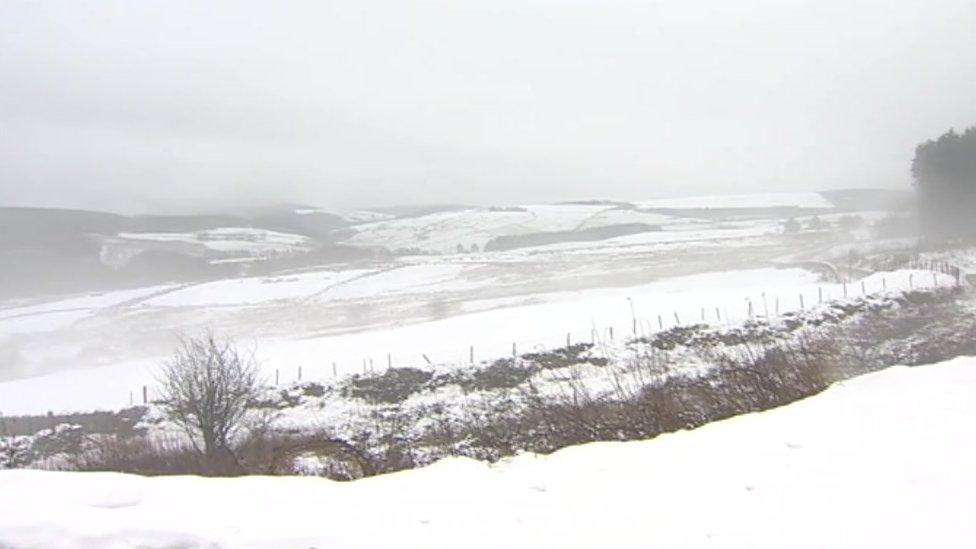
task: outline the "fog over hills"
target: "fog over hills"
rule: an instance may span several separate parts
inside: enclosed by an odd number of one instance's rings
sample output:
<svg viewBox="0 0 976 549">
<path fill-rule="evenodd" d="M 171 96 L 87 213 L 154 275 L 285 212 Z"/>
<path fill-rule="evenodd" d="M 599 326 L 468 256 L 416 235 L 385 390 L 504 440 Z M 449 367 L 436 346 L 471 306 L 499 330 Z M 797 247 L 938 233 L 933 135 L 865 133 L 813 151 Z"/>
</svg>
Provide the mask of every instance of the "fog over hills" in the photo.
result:
<svg viewBox="0 0 976 549">
<path fill-rule="evenodd" d="M 291 0 L 273 6 L 251 0 L 185 1 L 135 3 L 9 0 L 0 10 L 0 204 L 166 213 L 230 210 L 289 200 L 342 209 L 410 203 L 539 203 L 600 198 L 626 201 L 687 195 L 855 187 L 908 188 L 911 151 L 921 138 L 972 122 L 976 92 L 976 7 L 971 0 L 823 2 L 725 1 L 673 2 L 516 0 L 458 4 L 444 1 L 378 0 L 321 3 Z"/>
<path fill-rule="evenodd" d="M 598 241 L 665 228 L 675 219 L 697 219 L 704 223 L 746 217 L 781 219 L 826 207 L 838 212 L 870 209 L 896 211 L 904 206 L 904 192 L 872 190 L 849 190 L 805 195 L 821 197 L 791 205 L 798 195 L 744 196 L 740 205 L 731 197 L 718 197 L 721 207 L 710 207 L 706 199 L 637 202 L 587 201 L 575 205 L 474 207 L 457 205 L 404 206 L 332 213 L 309 205 L 294 204 L 252 209 L 246 213 L 226 214 L 140 215 L 128 216 L 95 211 L 40 208 L 0 208 L 0 256 L 9 267 L 0 274 L 0 298 L 111 289 L 170 282 L 185 282 L 285 271 L 320 265 L 385 260 L 395 255 L 495 251 L 577 241 Z"/>
<path fill-rule="evenodd" d="M 976 0 L 108 0 L 0 0 L 0 547 L 398 547 L 862 547 L 971 545 L 976 524 L 976 446 L 965 436 L 976 405 L 976 288 Z"/>
</svg>

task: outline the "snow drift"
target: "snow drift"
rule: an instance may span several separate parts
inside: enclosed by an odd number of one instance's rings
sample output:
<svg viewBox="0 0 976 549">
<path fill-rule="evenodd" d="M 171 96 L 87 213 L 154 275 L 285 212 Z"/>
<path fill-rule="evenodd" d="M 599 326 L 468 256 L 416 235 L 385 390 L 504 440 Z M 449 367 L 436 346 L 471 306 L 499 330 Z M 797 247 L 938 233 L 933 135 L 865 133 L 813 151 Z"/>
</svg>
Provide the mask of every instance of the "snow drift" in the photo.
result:
<svg viewBox="0 0 976 549">
<path fill-rule="evenodd" d="M 492 466 L 467 459 L 447 459 L 425 468 L 345 484 L 316 478 L 255 477 L 231 479 L 184 477 L 147 478 L 109 473 L 0 472 L 0 546 L 35 547 L 525 547 L 773 547 L 966 546 L 976 533 L 976 444 L 967 434 L 976 411 L 976 358 L 960 358 L 937 365 L 914 368 L 897 367 L 839 384 L 819 395 L 782 408 L 736 418 L 642 442 L 587 444 L 545 456 L 523 455 Z"/>
</svg>

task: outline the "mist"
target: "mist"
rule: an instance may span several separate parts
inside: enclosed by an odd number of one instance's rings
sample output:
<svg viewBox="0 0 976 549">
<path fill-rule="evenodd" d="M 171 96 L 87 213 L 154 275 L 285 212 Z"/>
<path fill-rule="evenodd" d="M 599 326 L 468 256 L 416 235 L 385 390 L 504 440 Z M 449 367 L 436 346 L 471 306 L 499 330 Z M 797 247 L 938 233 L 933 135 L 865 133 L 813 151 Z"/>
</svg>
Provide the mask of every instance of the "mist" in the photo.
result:
<svg viewBox="0 0 976 549">
<path fill-rule="evenodd" d="M 139 2 L 3 2 L 0 16 L 0 205 L 95 208 L 123 213 L 225 210 L 289 201 L 339 208 L 417 203 L 487 204 L 598 198 L 627 200 L 709 193 L 862 187 L 908 188 L 910 152 L 921 139 L 976 120 L 976 5 L 969 1 L 773 2 L 669 2 L 504 0 L 479 5 L 434 1 L 372 1 L 358 2 Z"/>
<path fill-rule="evenodd" d="M 255 0 L 1 0 L 0 13 L 0 547 L 724 547 L 961 546 L 976 538 L 973 426 L 976 401 L 976 8 L 975 0 L 348 0 L 259 2 Z"/>
</svg>

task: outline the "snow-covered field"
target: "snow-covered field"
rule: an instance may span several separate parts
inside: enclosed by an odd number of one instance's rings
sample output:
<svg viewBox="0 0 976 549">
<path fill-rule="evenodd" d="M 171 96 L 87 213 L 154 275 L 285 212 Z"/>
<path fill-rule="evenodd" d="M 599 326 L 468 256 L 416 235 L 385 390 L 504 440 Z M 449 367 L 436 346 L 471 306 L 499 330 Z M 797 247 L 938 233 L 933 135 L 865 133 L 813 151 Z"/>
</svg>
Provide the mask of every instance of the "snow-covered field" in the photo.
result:
<svg viewBox="0 0 976 549">
<path fill-rule="evenodd" d="M 658 209 L 725 209 L 790 207 L 829 210 L 835 206 L 818 192 L 794 192 L 792 193 L 759 193 L 731 195 L 702 196 L 641 201 L 635 203 L 638 207 Z"/>
<path fill-rule="evenodd" d="M 454 457 L 425 468 L 341 484 L 320 478 L 271 477 L 208 479 L 193 477 L 148 478 L 108 473 L 68 473 L 0 470 L 0 546 L 57 548 L 94 547 L 604 547 L 969 547 L 976 534 L 976 445 L 967 434 L 976 411 L 976 359 L 961 358 L 940 364 L 915 368 L 897 367 L 839 384 L 825 392 L 794 404 L 640 442 L 598 443 L 568 448 L 548 456 L 525 454 L 492 465 Z"/>
<path fill-rule="evenodd" d="M 511 355 L 513 343 L 519 353 L 556 348 L 571 342 L 592 342 L 612 338 L 648 334 L 677 325 L 730 323 L 754 316 L 774 316 L 845 296 L 857 296 L 952 284 L 951 278 L 919 270 L 878 273 L 853 284 L 825 283 L 806 269 L 764 269 L 689 275 L 636 286 L 535 294 L 516 298 L 470 299 L 440 319 L 382 326 L 344 333 L 274 332 L 265 325 L 250 326 L 240 339 L 245 346 L 254 348 L 267 380 L 295 381 L 300 366 L 305 380 L 406 366 L 467 364 L 473 351 L 477 362 Z M 30 350 L 36 360 L 66 365 L 52 373 L 0 382 L 0 400 L 6 415 L 116 408 L 128 405 L 130 396 L 155 383 L 156 374 L 177 336 L 216 325 L 228 332 L 235 324 L 218 321 L 212 310 L 224 307 L 230 321 L 294 312 L 301 306 L 326 308 L 329 301 L 414 298 L 411 282 L 435 285 L 420 287 L 419 296 L 463 285 L 451 267 L 439 271 L 418 267 L 419 273 L 396 275 L 382 271 L 377 278 L 347 275 L 343 286 L 325 272 L 281 279 L 282 289 L 269 282 L 269 291 L 237 279 L 218 283 L 230 288 L 213 287 L 209 284 L 150 297 L 104 320 L 98 310 L 76 309 L 69 314 L 87 317 L 93 332 L 108 329 L 120 322 L 155 325 L 166 345 L 131 351 L 116 361 L 89 368 L 72 367 L 84 348 L 61 342 L 59 347 Z M 34 316 L 14 316 L 3 323 L 39 322 Z M 118 299 L 107 295 L 105 303 L 116 303 Z M 49 314 L 60 319 L 59 307 Z"/>
<path fill-rule="evenodd" d="M 662 215 L 615 209 L 604 205 L 528 205 L 511 209 L 497 210 L 482 208 L 437 213 L 419 217 L 380 221 L 355 226 L 356 234 L 347 240 L 347 245 L 384 246 L 390 249 L 416 249 L 436 253 L 453 253 L 461 246 L 467 251 L 474 247 L 480 251 L 494 237 L 553 231 L 567 231 L 626 223 L 644 223 L 650 225 L 659 225 L 672 219 Z"/>
<path fill-rule="evenodd" d="M 271 252 L 280 253 L 307 250 L 311 248 L 312 240 L 305 236 L 261 229 L 241 227 L 225 227 L 217 229 L 205 230 L 190 233 L 120 233 L 117 237 L 125 241 L 164 243 L 178 243 L 202 247 L 213 251 L 231 253 L 244 253 L 254 255 L 265 254 Z"/>
<path fill-rule="evenodd" d="M 667 210 L 707 209 L 714 210 L 768 209 L 788 207 L 829 212 L 835 207 L 818 192 L 798 193 L 763 193 L 653 200 L 610 204 L 595 203 L 577 204 L 530 205 L 495 208 L 471 208 L 400 219 L 385 219 L 370 223 L 357 224 L 353 229 L 357 232 L 345 242 L 354 245 L 383 246 L 392 249 L 414 249 L 432 253 L 453 253 L 461 247 L 466 251 L 483 248 L 492 238 L 542 232 L 573 231 L 628 224 L 641 224 L 671 230 L 687 230 L 690 225 L 698 230 L 718 229 L 714 223 L 701 220 L 690 220 L 667 214 Z"/>
<path fill-rule="evenodd" d="M 782 220 L 773 216 L 748 219 L 686 219 L 641 211 L 630 205 L 596 203 L 477 208 L 393 219 L 361 214 L 350 242 L 451 252 L 441 256 L 407 256 L 383 262 L 305 269 L 269 276 L 232 278 L 202 283 L 168 284 L 138 289 L 0 303 L 0 412 L 11 414 L 115 408 L 129 404 L 130 394 L 141 395 L 143 385 L 155 385 L 155 372 L 181 335 L 194 335 L 209 329 L 255 349 L 268 380 L 294 381 L 300 367 L 306 380 L 399 366 L 467 364 L 473 348 L 476 363 L 522 352 L 564 346 L 567 338 L 578 343 L 608 337 L 611 328 L 621 337 L 638 335 L 693 322 L 725 323 L 754 315 L 774 315 L 805 306 L 844 295 L 844 287 L 829 279 L 822 266 L 808 264 L 820 252 L 853 242 L 846 232 L 825 230 L 783 235 Z M 568 242 L 502 252 L 470 252 L 496 236 L 602 227 L 625 223 L 660 225 L 663 229 L 591 242 Z M 306 246 L 301 237 L 269 231 L 231 228 L 184 234 L 126 234 L 124 238 L 160 242 L 192 243 L 241 252 L 252 246 Z M 697 207 L 778 207 L 827 208 L 818 193 L 697 198 Z M 919 287 L 935 284 L 929 273 L 879 275 L 847 286 L 849 295 L 904 289 L 913 275 Z M 454 254 L 457 243 L 463 243 L 467 253 Z M 653 208 L 687 208 L 686 203 Z"/>
</svg>

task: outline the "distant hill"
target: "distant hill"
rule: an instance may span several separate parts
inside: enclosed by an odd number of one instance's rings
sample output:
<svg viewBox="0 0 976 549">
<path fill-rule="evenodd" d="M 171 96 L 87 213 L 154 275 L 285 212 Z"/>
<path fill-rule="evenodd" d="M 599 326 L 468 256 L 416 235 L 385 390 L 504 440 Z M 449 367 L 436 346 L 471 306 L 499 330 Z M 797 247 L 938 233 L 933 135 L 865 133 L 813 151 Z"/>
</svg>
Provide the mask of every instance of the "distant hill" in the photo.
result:
<svg viewBox="0 0 976 549">
<path fill-rule="evenodd" d="M 175 281 L 185 281 L 230 276 L 248 269 L 247 262 L 226 261 L 235 257 L 269 262 L 260 270 L 269 272 L 274 266 L 291 267 L 306 261 L 324 262 L 349 260 L 370 255 L 355 248 L 334 245 L 335 240 L 350 223 L 339 215 L 325 212 L 301 213 L 289 208 L 278 208 L 255 215 L 145 215 L 127 216 L 103 212 L 65 209 L 21 207 L 0 207 L 0 280 L 0 298 L 96 290 Z"/>
<path fill-rule="evenodd" d="M 886 211 L 902 211 L 911 208 L 914 200 L 914 192 L 909 190 L 873 189 L 839 189 L 841 190 L 821 191 L 821 195 L 832 203 L 838 210 L 849 211 L 879 210 Z"/>
</svg>

